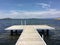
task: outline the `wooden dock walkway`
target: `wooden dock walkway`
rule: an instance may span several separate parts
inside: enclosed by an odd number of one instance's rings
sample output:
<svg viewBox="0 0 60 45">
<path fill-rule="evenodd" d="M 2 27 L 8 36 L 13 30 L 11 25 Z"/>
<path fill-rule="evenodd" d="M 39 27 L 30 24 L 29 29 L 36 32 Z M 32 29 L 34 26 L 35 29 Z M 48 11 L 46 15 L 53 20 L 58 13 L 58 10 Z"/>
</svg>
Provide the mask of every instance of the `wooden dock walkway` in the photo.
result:
<svg viewBox="0 0 60 45">
<path fill-rule="evenodd" d="M 49 29 L 48 30 L 52 30 L 56 29 L 47 25 L 16 25 L 9 27 L 4 30 L 9 30 L 10 32 L 10 29 L 13 33 L 13 30 L 19 30 L 23 29 L 23 31 L 21 35 L 20 37 L 19 35 L 19 38 L 16 43 L 15 45 L 47 45 L 43 39 L 39 34 L 37 31 L 37 29 L 45 30 Z M 48 32 L 49 31 L 47 31 L 47 32 Z"/>
<path fill-rule="evenodd" d="M 28 26 L 24 27 L 23 31 L 24 30 L 21 35 L 17 41 L 18 42 L 14 45 L 46 45 L 46 44 L 43 39 L 39 34 L 35 28 L 30 26 Z"/>
</svg>

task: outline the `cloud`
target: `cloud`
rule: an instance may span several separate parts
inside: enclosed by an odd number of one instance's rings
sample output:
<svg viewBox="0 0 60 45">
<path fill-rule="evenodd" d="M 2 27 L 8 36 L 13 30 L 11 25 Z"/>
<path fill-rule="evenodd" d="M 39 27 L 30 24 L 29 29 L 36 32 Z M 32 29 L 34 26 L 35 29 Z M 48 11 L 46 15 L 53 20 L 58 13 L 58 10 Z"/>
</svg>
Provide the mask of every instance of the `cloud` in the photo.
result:
<svg viewBox="0 0 60 45">
<path fill-rule="evenodd" d="M 35 12 L 31 11 L 27 11 L 15 10 L 11 10 L 7 12 L 1 12 L 0 10 L 0 18 L 55 18 L 60 17 L 60 11 L 53 9 L 51 9 L 47 11 L 33 11 Z"/>
<path fill-rule="evenodd" d="M 42 8 L 46 8 L 46 9 L 50 8 L 50 4 L 44 3 L 37 3 L 37 6 L 41 6 Z"/>
</svg>

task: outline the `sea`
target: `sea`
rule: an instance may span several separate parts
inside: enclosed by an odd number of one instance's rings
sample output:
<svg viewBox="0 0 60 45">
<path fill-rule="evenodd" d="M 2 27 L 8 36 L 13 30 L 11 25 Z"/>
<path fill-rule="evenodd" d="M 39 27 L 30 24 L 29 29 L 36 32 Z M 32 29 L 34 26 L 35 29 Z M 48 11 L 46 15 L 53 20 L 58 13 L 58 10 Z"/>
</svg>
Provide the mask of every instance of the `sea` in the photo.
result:
<svg viewBox="0 0 60 45">
<path fill-rule="evenodd" d="M 10 26 L 15 25 L 21 25 L 21 21 L 22 21 L 22 25 L 25 25 L 25 21 L 26 21 L 26 25 L 47 25 L 51 26 L 55 28 L 55 30 L 50 30 L 49 32 L 49 36 L 48 37 L 44 37 L 44 41 L 45 41 L 47 45 L 60 45 L 60 20 L 54 19 L 0 19 L 0 45 L 15 45 L 15 44 L 19 37 L 22 32 L 21 31 L 19 35 L 15 35 L 15 33 L 12 37 L 10 34 L 10 31 L 6 31 L 5 29 Z"/>
</svg>

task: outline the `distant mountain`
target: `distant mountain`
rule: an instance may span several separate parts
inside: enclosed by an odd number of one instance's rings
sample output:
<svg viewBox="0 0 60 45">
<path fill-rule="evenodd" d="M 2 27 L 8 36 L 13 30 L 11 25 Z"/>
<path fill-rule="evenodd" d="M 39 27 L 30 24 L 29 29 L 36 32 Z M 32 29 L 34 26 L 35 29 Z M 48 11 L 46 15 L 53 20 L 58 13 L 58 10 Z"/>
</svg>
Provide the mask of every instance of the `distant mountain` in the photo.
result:
<svg viewBox="0 0 60 45">
<path fill-rule="evenodd" d="M 56 18 L 25 18 L 25 19 L 56 19 Z M 19 19 L 19 18 L 2 18 L 2 19 L 7 19 L 8 20 L 8 19 Z M 24 19 L 24 18 L 20 18 L 20 19 Z M 57 18 L 58 19 L 58 18 Z"/>
<path fill-rule="evenodd" d="M 5 19 L 13 19 L 11 18 L 2 18 Z"/>
</svg>

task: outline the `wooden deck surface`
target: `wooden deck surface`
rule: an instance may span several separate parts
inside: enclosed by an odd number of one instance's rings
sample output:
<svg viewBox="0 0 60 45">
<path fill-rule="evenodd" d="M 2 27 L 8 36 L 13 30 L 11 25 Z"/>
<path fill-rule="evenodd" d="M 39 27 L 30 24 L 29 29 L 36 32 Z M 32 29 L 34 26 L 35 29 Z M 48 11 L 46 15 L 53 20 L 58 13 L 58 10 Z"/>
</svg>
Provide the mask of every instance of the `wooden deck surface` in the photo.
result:
<svg viewBox="0 0 60 45">
<path fill-rule="evenodd" d="M 47 45 L 43 39 L 39 34 L 37 31 L 37 29 L 41 29 L 48 30 L 46 29 L 52 30 L 56 29 L 47 25 L 13 25 L 15 26 L 11 26 L 5 29 L 6 30 L 19 30 L 23 29 L 23 31 L 21 35 L 20 37 L 19 35 L 19 38 L 16 43 L 15 45 Z"/>
<path fill-rule="evenodd" d="M 17 41 L 18 42 L 14 45 L 46 45 L 46 44 L 43 39 L 39 34 L 35 28 L 30 26 L 28 26 L 24 27 L 23 31 L 24 30 L 21 35 Z"/>
<path fill-rule="evenodd" d="M 9 27 L 8 27 L 4 30 L 17 30 L 24 29 L 24 27 L 31 26 L 29 27 L 34 27 L 36 29 L 42 29 L 46 30 L 47 29 L 52 30 L 56 29 L 52 27 L 47 25 L 14 25 Z"/>
</svg>

